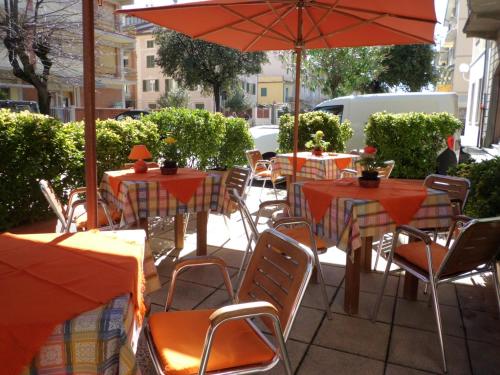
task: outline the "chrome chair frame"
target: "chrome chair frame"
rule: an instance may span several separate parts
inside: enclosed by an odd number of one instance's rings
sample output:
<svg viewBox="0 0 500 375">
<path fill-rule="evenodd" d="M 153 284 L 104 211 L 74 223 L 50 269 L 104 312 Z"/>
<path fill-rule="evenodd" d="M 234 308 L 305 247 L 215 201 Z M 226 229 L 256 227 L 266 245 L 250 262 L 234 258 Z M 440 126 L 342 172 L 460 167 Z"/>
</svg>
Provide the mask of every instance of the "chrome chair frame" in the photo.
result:
<svg viewBox="0 0 500 375">
<path fill-rule="evenodd" d="M 74 189 L 69 194 L 67 206 L 63 206 L 48 181 L 40 178 L 39 185 L 42 192 L 61 225 L 59 233 L 68 233 L 71 229 L 71 225 L 76 218 L 75 215 L 77 207 L 86 207 L 86 200 L 82 199 L 77 199 L 79 195 L 86 194 L 86 187 L 82 187 Z M 114 229 L 114 223 L 108 207 L 105 201 L 101 197 L 100 193 L 97 192 L 98 197 L 97 204 L 102 207 L 109 224 L 109 229 Z M 108 227 L 103 228 L 107 229 Z"/>
<path fill-rule="evenodd" d="M 221 270 L 228 294 L 234 304 L 215 310 L 209 318 L 209 326 L 205 338 L 204 346 L 198 374 L 205 374 L 213 342 L 213 338 L 218 328 L 228 321 L 245 319 L 254 332 L 276 353 L 270 363 L 252 366 L 246 366 L 235 369 L 209 372 L 212 374 L 222 375 L 245 374 L 254 373 L 271 370 L 282 358 L 286 375 L 292 375 L 292 369 L 285 343 L 289 335 L 299 307 L 313 270 L 313 256 L 311 250 L 274 229 L 267 229 L 258 240 L 263 242 L 268 249 L 272 246 L 269 239 L 275 238 L 305 253 L 306 261 L 302 279 L 295 298 L 292 303 L 288 319 L 283 328 L 280 321 L 278 309 L 272 304 L 266 301 L 259 301 L 247 302 L 247 297 L 239 294 L 247 276 L 246 272 L 238 288 L 237 294 L 233 294 L 233 290 L 225 262 L 221 259 L 213 256 L 197 257 L 181 260 L 176 264 L 172 278 L 165 310 L 169 309 L 173 300 L 173 294 L 178 275 L 181 271 L 190 267 L 209 265 L 215 265 Z M 157 373 L 167 375 L 163 371 L 148 323 L 146 322 L 144 332 L 149 352 L 154 366 Z M 277 343 L 277 347 L 268 339 L 252 320 L 265 317 L 271 320 Z"/>
<path fill-rule="evenodd" d="M 426 232 L 410 226 L 405 225 L 397 227 L 384 274 L 382 286 L 372 314 L 372 322 L 375 322 L 377 317 L 390 269 L 393 262 L 425 283 L 431 287 L 431 295 L 437 327 L 443 367 L 444 372 L 447 372 L 447 367 L 443 336 L 443 331 L 437 289 L 441 284 L 484 273 L 485 272 L 492 272 L 493 279 L 495 287 L 498 306 L 500 313 L 500 293 L 499 276 L 496 267 L 496 257 L 500 252 L 500 235 L 498 238 L 497 251 L 490 261 L 480 262 L 475 269 L 470 270 L 466 272 L 458 272 L 446 275 L 448 262 L 454 255 L 455 249 L 461 249 L 462 243 L 469 241 L 465 233 L 476 225 L 484 223 L 494 223 L 500 230 L 500 217 L 484 219 L 473 219 L 463 216 L 458 216 L 450 229 L 450 233 L 455 230 L 457 223 L 466 223 L 457 239 L 449 249 L 437 271 L 435 273 L 432 268 L 432 252 L 431 247 L 432 239 Z M 418 267 L 399 260 L 394 261 L 394 257 L 397 246 L 398 239 L 400 234 L 404 234 L 424 242 L 427 260 L 427 270 L 423 270 Z"/>
<path fill-rule="evenodd" d="M 250 179 L 247 186 L 251 187 L 254 180 L 259 181 L 264 181 L 260 191 L 259 200 L 261 199 L 262 193 L 263 190 L 267 181 L 271 181 L 275 195 L 277 200 L 277 195 L 276 184 L 278 180 L 280 182 L 286 179 L 282 176 L 277 176 L 273 177 L 273 167 L 274 159 L 268 160 L 262 159 L 262 155 L 261 155 L 259 150 L 254 149 L 246 151 L 246 157 L 250 167 L 251 173 Z M 271 176 L 267 177 L 260 176 L 257 174 L 261 171 L 256 171 L 259 166 L 264 169 L 262 171 L 269 171 Z M 261 159 L 255 160 L 251 156 L 258 153 Z"/>
</svg>

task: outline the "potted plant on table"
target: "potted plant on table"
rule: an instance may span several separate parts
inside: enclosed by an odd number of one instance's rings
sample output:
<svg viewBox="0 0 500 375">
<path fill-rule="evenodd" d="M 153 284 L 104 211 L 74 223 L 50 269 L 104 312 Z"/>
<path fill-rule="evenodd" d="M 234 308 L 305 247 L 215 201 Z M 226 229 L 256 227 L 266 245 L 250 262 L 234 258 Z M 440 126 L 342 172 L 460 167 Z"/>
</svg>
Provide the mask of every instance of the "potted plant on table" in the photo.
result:
<svg viewBox="0 0 500 375">
<path fill-rule="evenodd" d="M 324 135 L 323 131 L 319 130 L 314 134 L 313 133 L 311 140 L 306 143 L 305 146 L 308 149 L 312 149 L 312 154 L 316 156 L 322 156 L 322 152 L 327 149 L 330 143 L 325 141 L 323 141 Z"/>
<path fill-rule="evenodd" d="M 177 141 L 175 138 L 169 135 L 164 139 L 166 145 L 164 155 L 165 158 L 162 163 L 160 168 L 162 174 L 167 175 L 172 175 L 177 173 L 178 167 L 176 159 L 177 157 L 177 148 L 175 145 Z"/>
<path fill-rule="evenodd" d="M 366 146 L 363 151 L 358 162 L 362 167 L 361 177 L 358 177 L 359 185 L 363 187 L 378 187 L 380 183 L 380 179 L 378 169 L 380 163 L 377 157 L 377 149 L 372 146 Z"/>
</svg>

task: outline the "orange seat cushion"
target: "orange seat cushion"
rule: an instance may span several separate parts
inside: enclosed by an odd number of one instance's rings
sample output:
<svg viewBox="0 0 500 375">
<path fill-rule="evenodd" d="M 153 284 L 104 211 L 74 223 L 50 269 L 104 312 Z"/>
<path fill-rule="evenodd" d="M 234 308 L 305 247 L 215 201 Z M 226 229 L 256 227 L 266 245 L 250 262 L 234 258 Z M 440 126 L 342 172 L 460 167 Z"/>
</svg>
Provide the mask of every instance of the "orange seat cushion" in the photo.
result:
<svg viewBox="0 0 500 375">
<path fill-rule="evenodd" d="M 209 316 L 216 310 L 193 310 L 189 311 L 181 311 L 158 313 L 152 315 L 149 320 L 149 325 L 154 344 L 165 373 L 172 375 L 198 374 L 205 338 L 209 324 Z M 216 331 L 209 358 L 207 371 L 214 371 L 254 364 L 263 364 L 271 361 L 276 353 L 260 338 L 245 320 L 234 320 L 223 324 Z"/>
<path fill-rule="evenodd" d="M 304 226 L 299 227 L 292 227 L 294 228 L 286 227 L 281 227 L 277 230 L 290 237 L 308 247 L 312 249 L 312 246 L 310 238 L 310 233 L 308 228 Z M 316 243 L 317 250 L 326 250 L 327 246 L 325 242 L 320 238 L 317 235 L 313 234 L 314 239 Z"/>
<path fill-rule="evenodd" d="M 427 253 L 425 247 L 425 243 L 421 241 L 417 242 L 410 242 L 409 244 L 401 245 L 396 248 L 395 253 L 399 256 L 403 258 L 410 263 L 415 265 L 424 270 L 428 270 L 428 266 Z M 435 243 L 431 243 L 432 260 L 432 264 L 433 272 L 436 272 L 439 268 L 448 250 L 447 248 Z"/>
<path fill-rule="evenodd" d="M 267 170 L 260 171 L 262 172 L 258 172 L 257 171 L 256 176 L 263 178 L 270 178 L 271 176 L 271 171 L 266 169 Z"/>
<path fill-rule="evenodd" d="M 105 226 L 109 226 L 109 222 L 101 205 L 98 205 L 98 226 L 101 227 Z M 75 220 L 77 230 L 85 230 L 87 227 L 87 213 L 84 213 Z M 113 221 L 115 222 L 119 221 L 121 217 L 121 213 L 117 210 L 111 210 L 110 214 Z"/>
</svg>

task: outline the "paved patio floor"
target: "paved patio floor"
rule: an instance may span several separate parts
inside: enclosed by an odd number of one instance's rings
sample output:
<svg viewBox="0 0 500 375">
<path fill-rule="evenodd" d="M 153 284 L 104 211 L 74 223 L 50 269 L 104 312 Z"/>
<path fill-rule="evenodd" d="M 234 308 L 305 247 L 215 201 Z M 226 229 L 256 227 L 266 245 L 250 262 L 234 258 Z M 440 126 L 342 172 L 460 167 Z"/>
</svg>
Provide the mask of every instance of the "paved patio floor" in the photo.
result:
<svg viewBox="0 0 500 375">
<path fill-rule="evenodd" d="M 310 283 L 287 343 L 293 368 L 296 374 L 412 374 L 441 373 L 440 353 L 434 316 L 421 287 L 417 302 L 403 299 L 402 294 L 403 277 L 397 273 L 390 277 L 377 322 L 373 323 L 369 320 L 374 302 L 381 283 L 385 262 L 380 260 L 377 272 L 361 274 L 360 313 L 355 316 L 348 316 L 343 310 L 345 253 L 332 246 L 321 258 L 334 319 L 328 320 L 323 310 L 318 285 Z M 448 284 L 441 287 L 439 292 L 445 336 L 449 374 L 500 374 L 500 323 L 491 276 L 463 280 L 459 283 Z M 185 271 L 180 277 L 173 304 L 174 309 L 195 309 L 219 307 L 229 303 L 222 278 L 215 269 L 208 268 Z M 173 225 L 157 225 L 153 230 L 151 242 L 153 250 L 161 254 L 156 263 L 163 287 L 151 295 L 152 312 L 163 310 L 173 264 L 179 256 L 194 255 L 196 240 L 194 215 L 189 224 L 184 248 L 180 253 L 173 250 Z M 239 215 L 234 213 L 227 229 L 221 216 L 210 215 L 208 234 L 209 253 L 222 257 L 228 264 L 233 281 L 247 243 Z M 154 374 L 154 372 L 142 339 L 138 351 L 139 364 L 144 375 Z M 247 200 L 252 212 L 256 212 L 259 201 L 259 188 L 252 187 Z M 265 189 L 261 200 L 275 199 L 271 189 Z M 269 373 L 278 374 L 284 373 L 280 364 Z M 262 229 L 267 226 L 263 219 Z"/>
</svg>

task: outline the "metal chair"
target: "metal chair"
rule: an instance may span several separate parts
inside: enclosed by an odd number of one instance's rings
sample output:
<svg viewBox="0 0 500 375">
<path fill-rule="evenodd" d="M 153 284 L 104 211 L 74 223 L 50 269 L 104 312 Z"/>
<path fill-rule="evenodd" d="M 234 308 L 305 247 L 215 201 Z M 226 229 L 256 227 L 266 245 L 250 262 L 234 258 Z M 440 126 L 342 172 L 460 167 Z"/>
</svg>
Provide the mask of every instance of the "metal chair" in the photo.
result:
<svg viewBox="0 0 500 375">
<path fill-rule="evenodd" d="M 86 193 L 85 187 L 75 189 L 70 192 L 67 205 L 63 206 L 48 181 L 42 179 L 39 181 L 39 185 L 44 196 L 57 217 L 61 225 L 59 229 L 59 233 L 67 233 L 71 230 L 72 224 L 75 224 L 77 230 L 87 230 L 87 217 L 85 212 L 78 215 L 76 211 L 78 207 L 85 207 L 86 201 L 78 197 Z M 104 202 L 98 192 L 98 225 L 104 229 L 114 229 L 114 223 L 112 213 L 106 202 Z"/>
<path fill-rule="evenodd" d="M 244 374 L 270 370 L 282 359 L 286 374 L 291 375 L 292 371 L 285 344 L 312 272 L 313 266 L 313 255 L 310 250 L 275 230 L 269 229 L 260 236 L 253 256 L 238 289 L 237 296 L 233 296 L 231 283 L 224 262 L 217 257 L 198 257 L 182 260 L 175 265 L 165 308 L 166 312 L 152 314 L 145 326 L 145 336 L 155 369 L 160 374 L 176 375 L 181 374 Z M 215 310 L 168 311 L 172 303 L 177 277 L 183 269 L 207 265 L 217 266 L 222 272 L 229 295 L 234 304 Z M 266 337 L 257 325 L 257 321 L 266 326 L 272 335 L 272 341 Z"/>
<path fill-rule="evenodd" d="M 319 262 L 318 252 L 327 251 L 327 246 L 323 240 L 318 237 L 313 233 L 310 225 L 306 219 L 301 217 L 286 217 L 274 222 L 273 227 L 284 234 L 312 250 L 323 299 L 324 304 L 328 319 L 332 318 L 323 274 L 320 261 Z M 229 190 L 229 194 L 232 201 L 237 205 L 241 215 L 243 224 L 248 240 L 248 244 L 238 272 L 237 278 L 239 278 L 252 254 L 252 244 L 257 242 L 260 236 L 257 226 L 262 208 L 273 205 L 283 205 L 285 201 L 275 201 L 263 202 L 260 206 L 255 222 L 254 222 L 246 204 L 239 194 L 234 190 Z"/>
<path fill-rule="evenodd" d="M 471 185 L 469 180 L 465 178 L 444 175 L 432 174 L 425 178 L 424 185 L 429 188 L 446 192 L 448 195 L 452 204 L 453 211 L 454 215 L 462 215 L 470 190 Z"/>
<path fill-rule="evenodd" d="M 263 189 L 267 181 L 271 181 L 274 191 L 276 199 L 277 199 L 276 183 L 286 180 L 283 176 L 279 176 L 273 169 L 274 159 L 268 160 L 264 160 L 260 151 L 258 150 L 250 150 L 246 152 L 246 157 L 251 169 L 251 177 L 249 182 L 249 186 L 251 186 L 254 180 L 259 181 L 263 181 L 263 183 L 259 197 L 259 200 L 262 194 Z"/>
<path fill-rule="evenodd" d="M 391 264 L 393 262 L 422 281 L 430 285 L 440 344 L 444 372 L 447 371 L 437 288 L 443 283 L 486 272 L 492 272 L 495 286 L 498 305 L 500 310 L 500 287 L 495 262 L 500 253 L 500 217 L 484 219 L 473 219 L 463 216 L 458 216 L 449 231 L 455 231 L 456 226 L 460 223 L 466 224 L 450 248 L 435 243 L 428 234 L 421 230 L 408 226 L 397 226 L 395 237 L 388 259 L 381 290 L 373 312 L 372 321 L 376 320 Z M 397 246 L 397 239 L 402 233 L 421 241 Z"/>
</svg>

